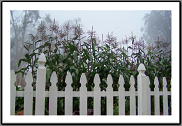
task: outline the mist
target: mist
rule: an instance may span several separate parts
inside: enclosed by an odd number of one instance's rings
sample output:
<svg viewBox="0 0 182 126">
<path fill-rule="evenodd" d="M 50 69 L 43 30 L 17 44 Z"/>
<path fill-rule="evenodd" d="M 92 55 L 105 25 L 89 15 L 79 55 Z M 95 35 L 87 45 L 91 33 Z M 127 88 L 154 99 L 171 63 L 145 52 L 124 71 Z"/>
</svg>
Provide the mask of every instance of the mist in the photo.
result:
<svg viewBox="0 0 182 126">
<path fill-rule="evenodd" d="M 74 21 L 74 20 L 78 19 L 79 23 L 83 24 L 81 25 L 84 32 L 87 32 L 88 30 L 92 30 L 92 26 L 93 26 L 93 30 L 96 31 L 97 36 L 102 40 L 102 33 L 103 35 L 103 40 L 105 40 L 107 34 L 113 32 L 113 35 L 117 37 L 117 41 L 120 42 L 126 37 L 124 36 L 130 36 L 131 34 L 131 32 L 139 39 L 142 35 L 143 34 L 140 30 L 144 23 L 144 21 L 142 19 L 146 13 L 150 13 L 150 10 L 134 10 L 128 11 L 120 10 L 114 11 L 116 10 L 111 11 L 107 10 L 74 10 L 63 10 L 59 11 L 44 10 L 40 10 L 40 16 L 44 18 L 45 14 L 50 14 L 50 16 L 52 20 L 54 19 L 61 25 L 65 22 L 70 20 Z"/>
</svg>

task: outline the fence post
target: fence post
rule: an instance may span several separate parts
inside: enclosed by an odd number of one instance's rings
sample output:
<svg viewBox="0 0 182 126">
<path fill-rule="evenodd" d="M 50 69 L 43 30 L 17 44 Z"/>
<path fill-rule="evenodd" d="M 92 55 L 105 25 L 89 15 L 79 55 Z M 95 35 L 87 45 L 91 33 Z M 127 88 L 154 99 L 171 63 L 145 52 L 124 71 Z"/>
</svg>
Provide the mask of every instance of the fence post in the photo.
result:
<svg viewBox="0 0 182 126">
<path fill-rule="evenodd" d="M 138 68 L 138 70 L 139 74 L 137 78 L 138 86 L 138 115 L 147 115 L 147 92 L 146 88 L 147 90 L 146 85 L 146 76 L 144 72 L 146 71 L 144 64 L 141 63 Z"/>
<path fill-rule="evenodd" d="M 44 65 L 45 65 L 46 59 L 44 53 L 41 53 L 41 54 L 38 61 L 39 65 L 37 72 L 37 76 L 36 91 L 36 102 L 35 111 L 35 115 L 44 115 L 45 105 L 45 85 L 46 73 L 46 69 Z"/>
</svg>

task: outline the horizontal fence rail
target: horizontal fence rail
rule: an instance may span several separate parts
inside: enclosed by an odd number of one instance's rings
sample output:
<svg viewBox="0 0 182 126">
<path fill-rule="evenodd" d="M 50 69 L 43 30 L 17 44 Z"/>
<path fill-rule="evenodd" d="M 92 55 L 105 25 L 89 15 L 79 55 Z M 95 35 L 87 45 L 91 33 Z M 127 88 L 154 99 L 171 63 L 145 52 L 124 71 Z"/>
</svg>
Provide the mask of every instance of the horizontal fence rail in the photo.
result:
<svg viewBox="0 0 182 126">
<path fill-rule="evenodd" d="M 65 97 L 65 91 L 57 91 L 57 95 L 55 96 L 60 97 Z M 24 91 L 16 91 L 16 97 L 24 97 Z M 80 97 L 80 91 L 73 91 L 73 97 Z M 87 97 L 94 97 L 94 91 L 87 91 Z M 100 91 L 100 96 L 102 97 L 106 97 L 106 91 Z M 114 96 L 119 96 L 120 92 L 118 91 L 113 91 L 113 96 L 116 97 Z M 125 96 L 130 96 L 130 91 L 124 91 Z M 49 91 L 45 91 L 45 96 L 43 97 L 49 97 Z M 154 93 L 156 92 L 153 91 L 148 92 L 151 93 L 148 95 L 153 96 L 154 96 Z M 163 96 L 163 91 L 159 91 L 159 95 L 162 96 Z M 33 91 L 33 97 L 36 97 L 36 91 Z M 138 91 L 135 91 L 135 96 L 138 96 Z M 171 95 L 171 91 L 170 93 L 168 90 L 167 95 Z"/>
<path fill-rule="evenodd" d="M 45 91 L 46 69 L 44 66 L 46 61 L 44 54 L 42 53 L 39 58 L 38 63 L 39 61 L 39 67 L 37 71 L 36 91 L 33 91 L 33 87 L 31 86 L 33 79 L 30 70 L 27 74 L 25 79 L 26 85 L 23 91 L 16 91 L 16 88 L 14 84 L 16 80 L 15 78 L 15 74 L 13 70 L 11 70 L 11 99 L 10 114 L 13 115 L 15 114 L 15 97 L 24 97 L 24 115 L 32 115 L 33 101 L 33 97 L 37 98 L 36 99 L 35 106 L 35 115 L 44 115 L 45 101 L 45 97 L 49 97 L 49 115 L 57 115 L 57 97 L 65 97 L 65 115 L 73 115 L 73 97 L 80 97 L 80 115 L 87 115 L 87 97 L 94 97 L 93 104 L 93 115 L 101 115 L 101 97 L 106 97 L 107 104 L 107 115 L 113 115 L 113 97 L 117 97 L 119 101 L 119 115 L 125 115 L 125 97 L 128 96 L 130 97 L 130 115 L 136 115 L 136 102 L 138 103 L 138 115 L 151 115 L 151 96 L 154 96 L 155 110 L 155 115 L 160 115 L 160 99 L 159 101 L 160 96 L 163 96 L 163 115 L 169 115 L 168 108 L 168 96 L 171 95 L 171 91 L 167 91 L 167 82 L 165 77 L 163 77 L 163 91 L 159 91 L 159 82 L 156 76 L 154 81 L 155 87 L 153 92 L 149 87 L 150 83 L 149 77 L 144 74 L 145 68 L 143 64 L 139 64 L 138 70 L 139 74 L 137 78 L 138 87 L 136 92 L 134 85 L 136 83 L 133 74 L 130 78 L 129 83 L 131 86 L 129 91 L 125 91 L 124 84 L 124 79 L 122 75 L 120 75 L 118 83 L 119 85 L 118 91 L 114 91 L 112 86 L 113 82 L 112 76 L 109 74 L 107 78 L 107 85 L 106 91 L 101 91 L 101 88 L 99 86 L 100 82 L 100 78 L 98 74 L 95 74 L 94 81 L 93 83 L 95 84 L 94 91 L 87 91 L 87 86 L 86 88 L 87 81 L 85 73 L 82 73 L 80 80 L 81 86 L 79 91 L 73 91 L 71 85 L 73 82 L 71 74 L 68 70 L 65 81 L 66 83 L 65 91 L 58 91 L 56 84 L 58 79 L 57 78 L 56 72 L 53 72 L 50 81 L 52 85 L 50 86 L 49 91 Z M 136 95 L 139 99 L 136 101 Z"/>
</svg>

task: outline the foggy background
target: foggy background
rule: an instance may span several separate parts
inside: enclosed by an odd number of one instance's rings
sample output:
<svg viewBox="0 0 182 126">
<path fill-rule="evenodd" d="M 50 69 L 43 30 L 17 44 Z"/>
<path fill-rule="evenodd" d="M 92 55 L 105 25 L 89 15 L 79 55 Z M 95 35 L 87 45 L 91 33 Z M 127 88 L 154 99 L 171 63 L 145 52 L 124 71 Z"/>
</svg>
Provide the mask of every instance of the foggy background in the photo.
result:
<svg viewBox="0 0 182 126">
<path fill-rule="evenodd" d="M 54 24 L 65 33 L 67 24 L 70 28 L 67 39 L 71 39 L 74 38 L 73 31 L 73 25 L 78 25 L 82 32 L 82 43 L 88 40 L 89 32 L 93 32 L 98 44 L 102 46 L 105 42 L 108 37 L 108 35 L 112 37 L 117 44 L 118 47 L 122 48 L 124 47 L 125 49 L 132 44 L 131 38 L 134 38 L 135 43 L 136 41 L 143 42 L 145 49 L 149 46 L 155 45 L 153 44 L 160 39 L 171 43 L 171 11 L 159 11 L 153 10 L 155 11 L 147 10 L 35 10 L 31 11 L 23 10 L 11 10 L 10 17 L 10 35 L 11 51 L 10 49 L 11 55 L 11 69 L 16 70 L 18 62 L 14 58 L 16 57 L 17 60 L 22 58 L 27 53 L 25 49 L 22 48 L 26 42 L 30 42 L 30 34 L 36 35 L 38 28 L 42 21 L 46 27 L 47 33 L 51 34 L 50 30 L 50 26 Z M 128 50 L 127 54 L 130 55 L 132 51 Z M 170 33 L 165 33 L 167 31 Z"/>
<path fill-rule="evenodd" d="M 44 18 L 45 14 L 50 14 L 50 17 L 53 21 L 54 17 L 56 21 L 60 23 L 58 24 L 61 25 L 65 22 L 70 20 L 74 21 L 76 18 L 82 25 L 83 31 L 86 32 L 92 29 L 92 25 L 93 26 L 93 30 L 96 31 L 97 36 L 101 39 L 102 39 L 102 33 L 103 35 L 103 40 L 105 40 L 107 34 L 113 32 L 113 35 L 117 37 L 117 41 L 121 41 L 125 36 L 131 36 L 131 30 L 135 36 L 136 34 L 137 38 L 139 38 L 143 35 L 140 29 L 144 25 L 144 21 L 142 19 L 146 13 L 150 13 L 150 10 L 125 10 L 127 11 L 121 10 L 110 10 L 84 10 L 74 10 L 60 10 L 54 11 L 56 10 L 40 10 L 40 16 Z"/>
<path fill-rule="evenodd" d="M 165 53 L 171 50 L 171 11 L 169 10 L 162 11 L 140 10 L 10 10 L 10 64 L 11 62 L 10 68 L 18 72 L 22 68 L 28 69 L 27 64 L 20 61 L 20 59 L 23 59 L 27 53 L 31 53 L 31 48 L 36 49 L 34 48 L 34 43 L 32 47 L 31 43 L 34 41 L 41 40 L 45 41 L 41 37 L 43 34 L 48 35 L 62 35 L 59 40 L 70 40 L 79 35 L 80 40 L 75 42 L 82 44 L 86 42 L 91 45 L 91 39 L 92 37 L 96 39 L 96 43 L 101 46 L 107 44 L 111 47 L 112 44 L 121 49 L 129 56 L 140 48 L 147 52 L 147 50 L 151 50 L 154 52 L 160 51 L 161 47 L 165 50 Z M 64 53 L 64 49 L 58 49 L 61 51 L 60 54 Z M 54 49 L 54 41 L 51 48 Z M 38 43 L 37 46 L 41 46 L 41 43 Z M 153 46 L 157 46 L 157 49 L 153 48 Z M 166 42 L 166 45 L 164 46 L 163 42 Z M 128 47 L 133 48 L 132 51 Z M 165 56 L 166 58 L 169 56 Z M 131 60 L 130 58 L 127 60 Z"/>
</svg>

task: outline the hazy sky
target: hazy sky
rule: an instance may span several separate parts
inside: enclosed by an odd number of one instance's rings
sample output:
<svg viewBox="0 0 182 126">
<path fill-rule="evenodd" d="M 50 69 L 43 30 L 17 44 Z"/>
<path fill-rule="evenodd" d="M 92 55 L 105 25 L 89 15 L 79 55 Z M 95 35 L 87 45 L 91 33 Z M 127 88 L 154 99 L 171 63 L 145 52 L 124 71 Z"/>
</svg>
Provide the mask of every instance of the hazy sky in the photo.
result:
<svg viewBox="0 0 182 126">
<path fill-rule="evenodd" d="M 58 25 L 63 25 L 63 23 L 69 20 L 79 19 L 80 17 L 83 30 L 85 32 L 92 29 L 92 25 L 94 30 L 98 36 L 101 41 L 102 39 L 102 33 L 103 35 L 103 40 L 105 40 L 107 34 L 113 32 L 113 36 L 117 37 L 117 41 L 121 42 L 120 41 L 125 38 L 125 34 L 127 37 L 131 36 L 131 31 L 132 31 L 134 36 L 135 34 L 138 40 L 142 35 L 141 31 L 140 30 L 143 25 L 144 25 L 144 21 L 142 19 L 146 13 L 150 13 L 150 10 L 40 10 L 40 16 L 44 18 L 45 14 L 50 14 L 51 19 L 55 19 L 60 24 Z"/>
</svg>

